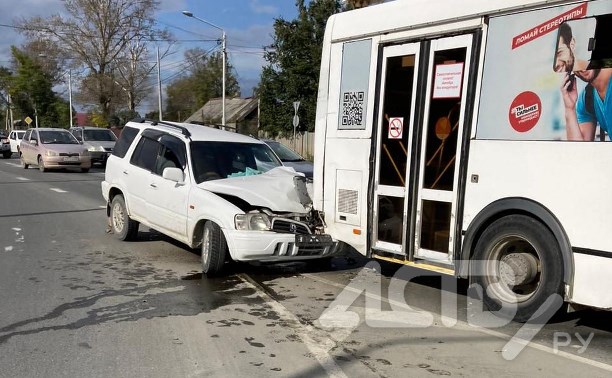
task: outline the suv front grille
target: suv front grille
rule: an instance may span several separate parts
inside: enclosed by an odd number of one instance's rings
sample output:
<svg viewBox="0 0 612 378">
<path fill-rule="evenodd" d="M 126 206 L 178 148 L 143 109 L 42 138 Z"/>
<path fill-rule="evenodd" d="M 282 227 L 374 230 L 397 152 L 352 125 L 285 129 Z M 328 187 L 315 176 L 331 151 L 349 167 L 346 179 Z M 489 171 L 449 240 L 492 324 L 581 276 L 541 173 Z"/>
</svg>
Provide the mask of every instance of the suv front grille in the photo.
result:
<svg viewBox="0 0 612 378">
<path fill-rule="evenodd" d="M 284 218 L 280 219 L 276 218 L 278 219 L 273 219 L 272 224 L 272 230 L 278 232 L 282 233 L 305 234 L 311 234 L 311 232 L 307 225 L 303 224 L 303 223 Z"/>
<path fill-rule="evenodd" d="M 65 156 L 70 157 L 75 156 L 79 156 L 79 153 L 59 153 L 59 156 Z"/>
</svg>

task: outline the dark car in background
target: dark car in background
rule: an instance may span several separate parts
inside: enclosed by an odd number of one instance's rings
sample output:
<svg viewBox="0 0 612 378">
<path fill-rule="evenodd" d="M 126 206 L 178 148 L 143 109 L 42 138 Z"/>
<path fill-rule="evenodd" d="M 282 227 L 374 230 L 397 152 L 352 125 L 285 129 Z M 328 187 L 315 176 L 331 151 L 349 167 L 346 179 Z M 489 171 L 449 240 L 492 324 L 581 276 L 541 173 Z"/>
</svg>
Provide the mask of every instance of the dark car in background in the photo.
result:
<svg viewBox="0 0 612 378">
<path fill-rule="evenodd" d="M 0 130 L 0 152 L 5 159 L 10 158 L 12 153 L 11 150 L 10 145 L 10 141 L 5 131 L 4 130 Z"/>
<path fill-rule="evenodd" d="M 295 171 L 299 172 L 304 173 L 305 177 L 312 179 L 313 175 L 313 163 L 305 159 L 297 153 L 281 143 L 277 141 L 265 139 L 262 139 L 262 142 L 266 143 L 276 154 L 285 166 L 292 167 Z"/>
</svg>

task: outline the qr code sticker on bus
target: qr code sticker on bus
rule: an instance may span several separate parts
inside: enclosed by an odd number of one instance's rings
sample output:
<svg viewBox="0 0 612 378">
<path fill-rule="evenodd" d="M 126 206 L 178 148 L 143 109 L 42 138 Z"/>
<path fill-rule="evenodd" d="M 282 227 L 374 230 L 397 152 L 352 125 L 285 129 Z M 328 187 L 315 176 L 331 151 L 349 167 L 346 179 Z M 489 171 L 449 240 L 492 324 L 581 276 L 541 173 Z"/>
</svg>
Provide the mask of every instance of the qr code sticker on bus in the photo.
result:
<svg viewBox="0 0 612 378">
<path fill-rule="evenodd" d="M 354 92 L 347 92 L 343 93 L 342 114 L 342 120 L 341 122 L 342 126 L 361 126 L 363 123 L 364 91 L 357 92 L 353 91 Z"/>
</svg>

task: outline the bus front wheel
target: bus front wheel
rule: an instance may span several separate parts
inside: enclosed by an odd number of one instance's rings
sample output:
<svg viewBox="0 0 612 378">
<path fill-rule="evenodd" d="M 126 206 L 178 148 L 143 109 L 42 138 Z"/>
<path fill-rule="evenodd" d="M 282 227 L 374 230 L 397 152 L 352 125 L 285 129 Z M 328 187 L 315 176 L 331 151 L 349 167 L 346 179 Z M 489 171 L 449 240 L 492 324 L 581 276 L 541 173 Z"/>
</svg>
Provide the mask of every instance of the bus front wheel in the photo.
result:
<svg viewBox="0 0 612 378">
<path fill-rule="evenodd" d="M 520 322 L 539 322 L 549 320 L 559 309 L 559 301 L 546 301 L 556 295 L 563 296 L 563 258 L 557 241 L 549 229 L 536 219 L 523 215 L 509 215 L 496 220 L 485 229 L 478 240 L 471 263 L 470 276 L 471 290 L 480 287 L 484 307 L 500 316 Z M 556 303 L 558 308 L 545 308 L 545 304 Z"/>
</svg>

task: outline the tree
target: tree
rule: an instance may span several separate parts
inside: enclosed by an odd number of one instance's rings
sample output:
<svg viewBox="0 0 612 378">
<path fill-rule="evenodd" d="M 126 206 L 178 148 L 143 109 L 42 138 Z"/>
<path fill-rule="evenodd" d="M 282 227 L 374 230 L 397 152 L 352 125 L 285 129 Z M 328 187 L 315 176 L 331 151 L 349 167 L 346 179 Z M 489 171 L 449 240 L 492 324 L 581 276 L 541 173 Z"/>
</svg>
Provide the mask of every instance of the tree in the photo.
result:
<svg viewBox="0 0 612 378">
<path fill-rule="evenodd" d="M 290 22 L 280 18 L 276 19 L 274 25 L 274 42 L 266 48 L 265 58 L 268 63 L 262 71 L 260 82 L 255 92 L 260 97 L 260 127 L 274 135 L 279 134 L 290 135 L 293 129 L 292 120 L 294 114 L 293 101 L 300 101 L 299 117 L 301 129 L 310 131 L 314 130 L 314 125 L 322 43 L 327 19 L 333 14 L 342 11 L 342 6 L 339 0 L 313 0 L 306 6 L 304 0 L 298 0 L 296 4 L 298 8 L 298 17 Z"/>
<path fill-rule="evenodd" d="M 25 53 L 12 45 L 11 50 L 15 68 L 15 72 L 10 79 L 9 90 L 14 107 L 20 115 L 33 117 L 38 116 L 39 120 L 39 124 L 52 125 L 54 126 L 58 119 L 56 103 L 57 99 L 55 94 L 52 89 L 52 81 L 50 76 L 44 72 L 40 64 Z"/>
<path fill-rule="evenodd" d="M 347 9 L 356 9 L 366 7 L 372 5 L 378 4 L 383 2 L 386 0 L 348 0 L 346 1 L 347 5 Z"/>
<path fill-rule="evenodd" d="M 12 76 L 12 72 L 8 68 L 0 66 L 0 108 L 4 115 L 6 111 L 6 120 L 10 119 L 9 114 L 10 97 L 9 92 L 10 81 Z"/>
<path fill-rule="evenodd" d="M 222 72 L 223 64 L 221 51 L 208 55 L 203 49 L 197 48 L 185 51 L 185 58 L 186 64 L 185 73 L 172 81 L 167 88 L 167 103 L 164 118 L 170 120 L 183 121 L 211 99 L 222 97 Z M 240 90 L 238 82 L 234 74 L 232 65 L 226 60 L 226 97 L 240 96 Z"/>
<path fill-rule="evenodd" d="M 48 18 L 33 18 L 22 22 L 30 27 L 24 32 L 33 40 L 43 40 L 55 43 L 63 57 L 69 57 L 76 63 L 87 67 L 88 72 L 81 86 L 81 95 L 84 100 L 95 102 L 98 108 L 96 114 L 107 122 L 115 107 L 119 107 L 121 97 L 128 98 L 128 108 L 135 107 L 142 95 L 144 84 L 143 75 L 146 76 L 151 69 L 144 58 L 147 52 L 146 45 L 147 41 L 169 38 L 167 32 L 155 30 L 153 15 L 159 5 L 158 0 L 64 0 L 65 16 L 57 14 Z M 124 65 L 127 61 L 128 69 Z"/>
</svg>

